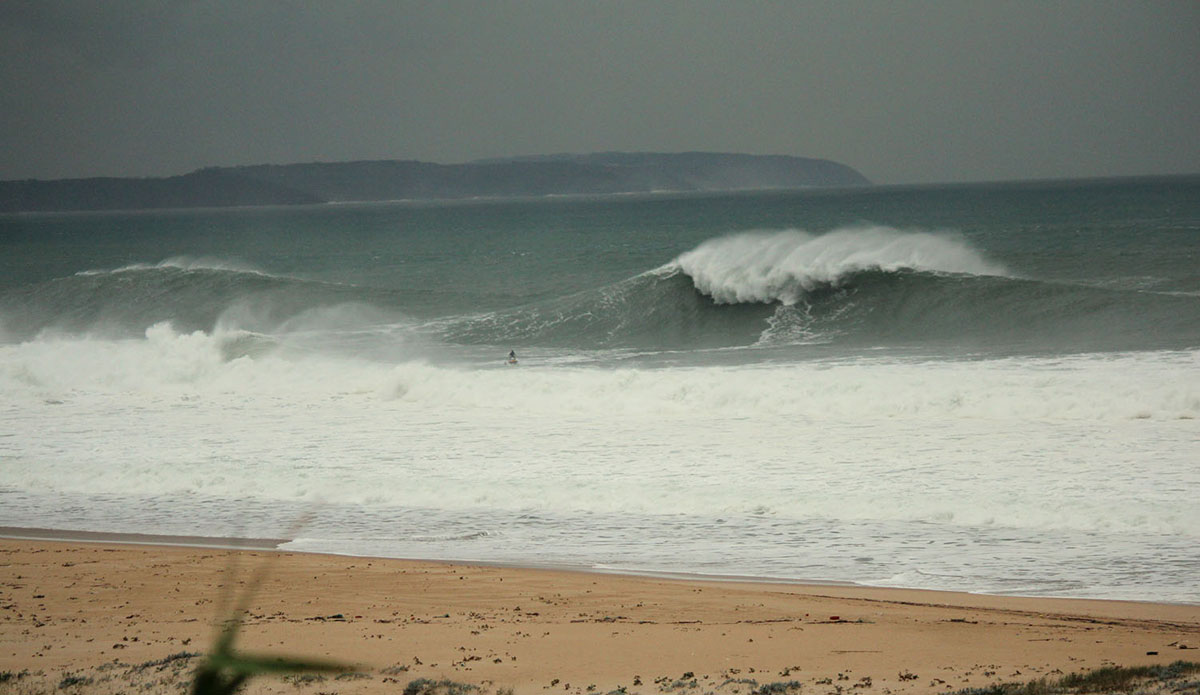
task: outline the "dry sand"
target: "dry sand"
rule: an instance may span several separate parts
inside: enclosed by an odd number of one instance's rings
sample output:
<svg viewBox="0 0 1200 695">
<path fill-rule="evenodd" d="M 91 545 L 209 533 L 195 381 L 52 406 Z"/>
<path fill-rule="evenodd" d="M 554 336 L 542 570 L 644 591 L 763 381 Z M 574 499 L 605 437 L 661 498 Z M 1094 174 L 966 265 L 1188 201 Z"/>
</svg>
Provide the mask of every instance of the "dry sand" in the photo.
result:
<svg viewBox="0 0 1200 695">
<path fill-rule="evenodd" d="M 173 689 L 199 661 L 199 657 L 147 664 L 182 652 L 203 653 L 212 642 L 217 617 L 227 614 L 230 593 L 244 591 L 257 570 L 266 568 L 238 646 L 247 651 L 329 658 L 355 664 L 359 673 L 286 681 L 276 677 L 253 681 L 247 692 L 394 693 L 416 678 L 446 679 L 521 694 L 568 693 L 749 692 L 768 683 L 797 681 L 805 693 L 945 692 L 1116 664 L 1128 666 L 1200 660 L 1200 606 L 1081 600 L 1033 599 L 841 586 L 690 581 L 577 572 L 192 547 L 112 544 L 107 540 L 0 540 L 0 671 L 30 673 L 0 686 L 16 693 L 55 688 L 72 678 L 91 679 L 91 685 L 64 691 L 116 692 L 136 686 L 152 691 Z"/>
</svg>

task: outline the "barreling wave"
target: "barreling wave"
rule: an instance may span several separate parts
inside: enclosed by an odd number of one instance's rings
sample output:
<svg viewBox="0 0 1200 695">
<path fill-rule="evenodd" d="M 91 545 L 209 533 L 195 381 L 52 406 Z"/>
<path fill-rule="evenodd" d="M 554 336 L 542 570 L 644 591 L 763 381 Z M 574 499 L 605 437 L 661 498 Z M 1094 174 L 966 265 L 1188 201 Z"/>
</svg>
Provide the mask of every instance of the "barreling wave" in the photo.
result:
<svg viewBox="0 0 1200 695">
<path fill-rule="evenodd" d="M 674 264 L 691 278 L 697 290 L 721 304 L 760 302 L 780 302 L 786 305 L 795 305 L 816 289 L 837 286 L 856 274 L 869 271 L 897 272 L 907 271 L 984 276 L 1002 276 L 1008 274 L 1001 265 L 987 261 L 961 238 L 947 233 L 905 232 L 883 227 L 861 227 L 837 230 L 823 235 L 813 235 L 797 230 L 737 234 L 708 241 L 679 257 Z"/>
<path fill-rule="evenodd" d="M 1177 349 L 1200 345 L 1200 301 L 1195 297 L 1061 283 L 1013 276 L 1003 265 L 990 260 L 959 235 L 863 227 L 813 235 L 795 230 L 745 233 L 710 240 L 663 266 L 616 284 L 504 312 L 449 319 L 436 327 L 444 340 L 463 343 L 540 345 L 582 348 L 686 349 L 755 346 L 843 345 L 856 347 L 954 345 L 970 350 L 1069 350 Z"/>
<path fill-rule="evenodd" d="M 694 290 L 689 279 L 676 269 L 667 267 L 648 272 L 615 284 L 509 310 L 464 317 L 454 317 L 431 326 L 447 342 L 474 344 L 508 344 L 589 349 L 595 348 L 700 349 L 751 344 L 765 326 L 773 310 L 764 305 L 727 310 Z"/>
</svg>

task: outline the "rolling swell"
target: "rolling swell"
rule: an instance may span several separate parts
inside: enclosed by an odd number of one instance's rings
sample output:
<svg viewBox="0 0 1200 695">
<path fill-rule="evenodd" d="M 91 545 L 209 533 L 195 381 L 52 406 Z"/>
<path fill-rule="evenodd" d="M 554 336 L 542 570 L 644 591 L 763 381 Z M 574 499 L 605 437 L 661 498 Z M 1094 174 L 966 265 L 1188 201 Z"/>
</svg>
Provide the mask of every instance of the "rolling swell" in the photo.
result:
<svg viewBox="0 0 1200 695">
<path fill-rule="evenodd" d="M 1200 298 L 1108 289 L 1046 281 L 992 276 L 948 275 L 907 270 L 891 271 L 872 270 L 855 273 L 840 280 L 839 286 L 808 294 L 801 307 L 811 319 L 810 329 L 837 336 L 838 342 L 866 346 L 922 345 L 955 346 L 974 351 L 999 349 L 1015 352 L 1063 351 L 1068 352 L 1156 349 L 1180 349 L 1200 345 Z"/>
<path fill-rule="evenodd" d="M 135 265 L 108 271 L 88 271 L 19 288 L 0 295 L 0 334 L 8 341 L 28 340 L 47 330 L 70 334 L 85 333 L 108 338 L 140 337 L 152 325 L 168 322 L 179 332 L 210 331 L 220 327 L 271 333 L 301 319 L 307 313 L 329 307 L 368 306 L 381 313 L 396 302 L 394 293 L 273 275 L 220 264 L 198 264 L 167 261 L 157 265 Z"/>
<path fill-rule="evenodd" d="M 1200 297 L 1193 293 L 1152 291 L 1143 287 L 1069 283 L 1016 276 L 957 236 L 869 227 L 812 235 L 797 231 L 744 233 L 709 240 L 662 266 L 608 286 L 597 287 L 496 312 L 467 315 L 444 306 L 439 318 L 418 323 L 410 310 L 416 303 L 435 308 L 441 295 L 317 281 L 270 274 L 232 264 L 174 259 L 157 264 L 84 272 L 17 288 L 0 294 L 0 341 L 23 342 L 47 331 L 110 338 L 142 338 L 151 326 L 168 322 L 177 333 L 239 331 L 268 336 L 300 331 L 320 334 L 305 345 L 392 360 L 411 356 L 413 330 L 441 344 L 609 350 L 662 351 L 755 347 L 819 353 L 890 347 L 1013 354 L 1025 353 L 1194 348 L 1200 345 Z M 455 297 L 481 296 L 478 289 L 457 286 Z"/>
</svg>

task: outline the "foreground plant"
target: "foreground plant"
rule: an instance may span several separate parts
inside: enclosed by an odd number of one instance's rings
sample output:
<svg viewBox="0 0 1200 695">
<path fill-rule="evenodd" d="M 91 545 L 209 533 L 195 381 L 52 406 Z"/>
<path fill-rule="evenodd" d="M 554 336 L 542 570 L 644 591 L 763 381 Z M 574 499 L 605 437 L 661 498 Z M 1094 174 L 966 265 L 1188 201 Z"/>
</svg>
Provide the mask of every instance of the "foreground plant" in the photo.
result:
<svg viewBox="0 0 1200 695">
<path fill-rule="evenodd" d="M 278 555 L 270 555 L 268 561 L 260 567 L 245 590 L 238 605 L 233 608 L 207 657 L 195 673 L 191 692 L 195 695 L 231 695 L 241 689 L 249 679 L 257 675 L 314 673 L 323 672 L 344 672 L 352 669 L 349 665 L 328 661 L 269 655 L 240 654 L 235 651 L 234 642 L 247 614 L 251 600 L 268 573 L 270 564 Z M 229 571 L 231 579 L 236 569 L 237 554 L 231 554 Z M 303 524 L 302 520 L 293 531 Z"/>
<path fill-rule="evenodd" d="M 1200 692 L 1200 681 L 1189 679 L 1194 674 L 1200 673 L 1200 663 L 1177 661 L 1165 666 L 1144 666 L 1132 667 L 1108 666 L 1081 673 L 1069 674 L 1051 682 L 1044 678 L 1024 683 L 1006 683 L 980 688 L 971 688 L 957 691 L 951 695 L 1072 695 L 1088 693 L 1117 693 Z"/>
<path fill-rule="evenodd" d="M 193 695 L 230 695 L 236 692 L 253 676 L 267 674 L 307 673 L 318 672 L 340 672 L 349 670 L 349 666 L 335 662 L 264 655 L 237 654 L 234 649 L 234 643 L 243 618 L 239 614 L 227 622 L 210 653 L 198 669 L 194 678 L 192 690 Z"/>
</svg>

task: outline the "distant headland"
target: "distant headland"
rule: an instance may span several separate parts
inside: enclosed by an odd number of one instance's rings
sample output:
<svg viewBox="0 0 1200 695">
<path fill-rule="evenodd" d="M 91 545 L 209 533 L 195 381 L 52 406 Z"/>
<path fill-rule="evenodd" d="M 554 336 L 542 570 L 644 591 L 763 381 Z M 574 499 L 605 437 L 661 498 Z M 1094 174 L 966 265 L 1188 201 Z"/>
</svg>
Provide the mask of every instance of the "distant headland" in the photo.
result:
<svg viewBox="0 0 1200 695">
<path fill-rule="evenodd" d="M 204 168 L 179 176 L 155 178 L 97 178 L 0 181 L 0 212 L 104 210 L 313 204 L 343 202 L 522 197 L 556 195 L 594 195 L 666 191 L 717 191 L 870 185 L 870 181 L 849 166 L 826 160 L 790 156 L 690 152 L 686 153 L 616 153 L 544 155 L 482 160 L 459 164 L 443 164 L 406 160 L 387 160 Z"/>
</svg>

